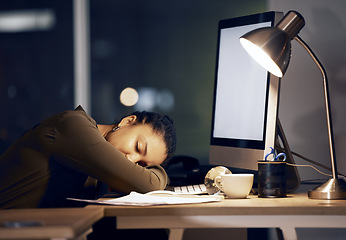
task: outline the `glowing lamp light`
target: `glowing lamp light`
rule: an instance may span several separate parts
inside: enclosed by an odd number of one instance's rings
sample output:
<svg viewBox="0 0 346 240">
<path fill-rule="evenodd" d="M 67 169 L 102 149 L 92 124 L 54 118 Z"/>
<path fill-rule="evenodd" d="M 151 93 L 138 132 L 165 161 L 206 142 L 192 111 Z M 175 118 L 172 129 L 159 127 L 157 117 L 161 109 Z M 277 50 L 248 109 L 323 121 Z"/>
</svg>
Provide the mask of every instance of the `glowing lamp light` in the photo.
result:
<svg viewBox="0 0 346 240">
<path fill-rule="evenodd" d="M 248 40 L 244 38 L 241 38 L 240 41 L 243 47 L 245 48 L 252 58 L 262 65 L 263 67 L 273 74 L 278 77 L 282 77 L 284 75 L 279 67 L 272 59 L 268 54 L 255 44 Z"/>
</svg>

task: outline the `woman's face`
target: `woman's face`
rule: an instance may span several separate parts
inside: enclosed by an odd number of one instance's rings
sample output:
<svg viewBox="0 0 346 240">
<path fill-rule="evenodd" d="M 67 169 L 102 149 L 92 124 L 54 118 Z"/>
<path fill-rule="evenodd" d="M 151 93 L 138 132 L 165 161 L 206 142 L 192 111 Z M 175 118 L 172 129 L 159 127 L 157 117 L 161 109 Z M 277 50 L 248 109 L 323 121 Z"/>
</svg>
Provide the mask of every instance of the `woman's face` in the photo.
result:
<svg viewBox="0 0 346 240">
<path fill-rule="evenodd" d="M 164 141 L 162 136 L 154 132 L 151 126 L 147 124 L 141 124 L 133 125 L 136 119 L 136 116 L 130 116 L 123 119 L 118 125 L 119 128 L 115 131 L 110 133 L 106 136 L 106 140 L 109 142 L 122 153 L 124 154 L 127 159 L 142 166 L 157 165 L 161 164 L 165 160 L 167 156 L 166 151 L 166 145 Z"/>
</svg>

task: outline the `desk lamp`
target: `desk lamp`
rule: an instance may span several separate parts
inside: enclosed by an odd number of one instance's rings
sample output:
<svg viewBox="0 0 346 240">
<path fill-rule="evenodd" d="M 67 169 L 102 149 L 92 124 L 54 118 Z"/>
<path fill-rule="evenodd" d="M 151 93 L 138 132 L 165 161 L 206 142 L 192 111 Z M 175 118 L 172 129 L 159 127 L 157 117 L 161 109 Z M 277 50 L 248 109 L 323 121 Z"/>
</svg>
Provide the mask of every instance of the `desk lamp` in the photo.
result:
<svg viewBox="0 0 346 240">
<path fill-rule="evenodd" d="M 332 179 L 314 189 L 309 191 L 308 196 L 313 199 L 346 199 L 346 184 L 342 179 L 338 179 L 336 161 L 334 156 L 335 154 L 333 134 L 331 114 L 330 109 L 328 84 L 327 79 L 326 72 L 316 56 L 303 40 L 298 35 L 298 34 L 305 24 L 304 18 L 297 11 L 289 11 L 275 27 L 268 27 L 256 29 L 243 35 L 240 39 L 241 44 L 249 54 L 267 70 L 276 76 L 280 78 L 285 74 L 290 60 L 291 52 L 291 40 L 294 39 L 300 43 L 309 54 L 317 65 L 321 72 L 323 78 L 324 96 L 326 112 L 328 133 L 330 153 L 332 172 Z"/>
</svg>

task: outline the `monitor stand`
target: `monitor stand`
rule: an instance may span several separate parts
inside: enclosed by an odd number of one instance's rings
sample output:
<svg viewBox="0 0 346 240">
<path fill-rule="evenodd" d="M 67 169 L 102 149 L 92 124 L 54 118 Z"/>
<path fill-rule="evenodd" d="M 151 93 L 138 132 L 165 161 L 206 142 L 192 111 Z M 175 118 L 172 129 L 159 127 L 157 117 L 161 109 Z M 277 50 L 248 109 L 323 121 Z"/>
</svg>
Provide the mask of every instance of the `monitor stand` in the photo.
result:
<svg viewBox="0 0 346 240">
<path fill-rule="evenodd" d="M 278 153 L 284 152 L 286 155 L 286 162 L 288 163 L 295 164 L 294 159 L 287 140 L 282 127 L 280 120 L 278 118 L 277 123 L 277 135 L 275 143 L 275 148 Z M 299 173 L 297 169 L 297 167 L 288 165 L 286 165 L 286 173 L 287 183 L 286 181 L 287 192 L 292 192 L 298 189 L 300 185 L 300 178 Z"/>
</svg>

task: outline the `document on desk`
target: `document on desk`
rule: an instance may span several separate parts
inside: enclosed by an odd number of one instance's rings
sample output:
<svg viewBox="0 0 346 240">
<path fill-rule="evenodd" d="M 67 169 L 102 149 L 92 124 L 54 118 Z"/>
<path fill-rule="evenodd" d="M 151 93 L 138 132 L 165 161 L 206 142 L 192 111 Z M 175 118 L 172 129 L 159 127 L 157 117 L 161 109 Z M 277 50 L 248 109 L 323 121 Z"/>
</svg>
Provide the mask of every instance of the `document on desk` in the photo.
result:
<svg viewBox="0 0 346 240">
<path fill-rule="evenodd" d="M 98 204 L 102 204 L 128 206 L 144 206 L 163 205 L 182 204 L 203 203 L 220 201 L 224 197 L 220 196 L 200 195 L 174 194 L 175 193 L 167 193 L 160 191 L 154 192 L 156 191 L 145 194 L 141 194 L 136 192 L 131 192 L 130 194 L 123 197 L 108 199 L 91 200 L 71 198 L 66 198 L 69 200 L 80 201 Z"/>
</svg>

